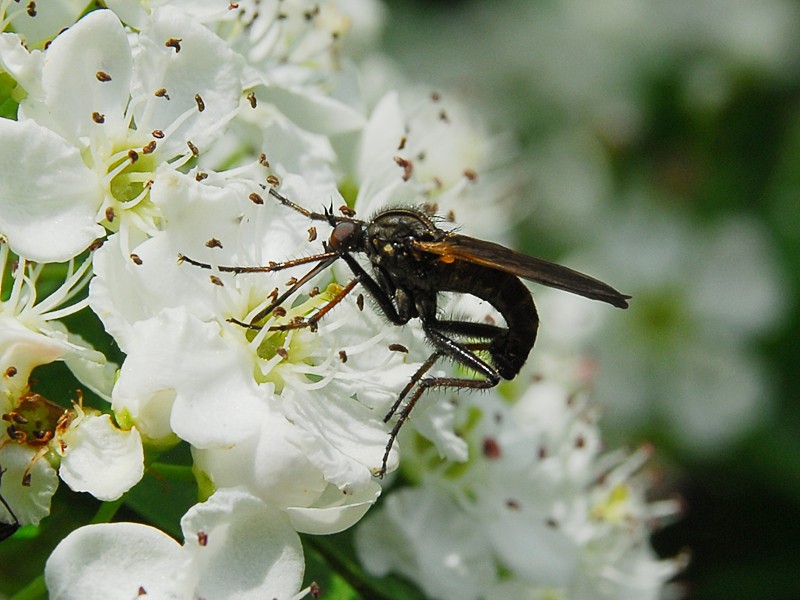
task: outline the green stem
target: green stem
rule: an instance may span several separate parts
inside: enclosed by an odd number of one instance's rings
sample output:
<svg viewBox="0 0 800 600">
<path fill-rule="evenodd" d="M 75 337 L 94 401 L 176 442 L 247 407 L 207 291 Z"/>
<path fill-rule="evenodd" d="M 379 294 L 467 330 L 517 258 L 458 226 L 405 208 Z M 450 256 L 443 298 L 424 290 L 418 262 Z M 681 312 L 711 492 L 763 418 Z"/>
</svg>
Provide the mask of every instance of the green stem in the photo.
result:
<svg viewBox="0 0 800 600">
<path fill-rule="evenodd" d="M 11 597 L 11 600 L 41 600 L 47 598 L 47 591 L 44 579 L 44 574 L 41 574 L 34 579 L 24 588 L 20 590 Z"/>
<path fill-rule="evenodd" d="M 119 509 L 122 505 L 123 499 L 121 498 L 112 502 L 103 502 L 93 518 L 90 522 L 92 524 L 109 523 Z"/>
</svg>

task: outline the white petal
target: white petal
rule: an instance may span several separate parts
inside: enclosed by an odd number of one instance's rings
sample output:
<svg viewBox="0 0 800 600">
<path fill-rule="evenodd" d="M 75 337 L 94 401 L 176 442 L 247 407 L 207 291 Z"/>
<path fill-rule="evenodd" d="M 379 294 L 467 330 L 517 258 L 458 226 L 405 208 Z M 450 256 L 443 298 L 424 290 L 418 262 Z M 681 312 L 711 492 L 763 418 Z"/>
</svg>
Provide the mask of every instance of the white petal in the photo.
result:
<svg viewBox="0 0 800 600">
<path fill-rule="evenodd" d="M 443 493 L 432 486 L 417 489 L 405 488 L 389 496 L 379 512 L 371 514 L 357 530 L 355 540 L 357 553 L 365 567 L 370 573 L 380 576 L 392 571 L 404 574 L 420 584 L 429 597 L 473 600 L 483 596 L 481 591 L 496 578 L 496 567 L 483 531 L 478 527 L 473 515 L 461 510 Z"/>
<path fill-rule="evenodd" d="M 357 175 L 360 181 L 371 181 L 378 189 L 396 181 L 401 180 L 402 172 L 394 161 L 398 146 L 405 134 L 403 113 L 400 107 L 398 95 L 395 91 L 385 95 L 374 108 L 369 121 L 363 132 L 357 170 Z"/>
<path fill-rule="evenodd" d="M 62 436 L 66 447 L 59 471 L 61 478 L 73 491 L 88 492 L 102 501 L 113 501 L 120 497 L 141 479 L 144 471 L 144 458 L 141 437 L 137 429 L 121 430 L 114 426 L 108 414 L 97 416 L 87 416 Z"/>
<path fill-rule="evenodd" d="M 187 598 L 189 594 L 180 593 L 187 587 L 182 575 L 187 572 L 187 558 L 181 546 L 174 540 L 156 528 L 134 523 L 110 523 L 84 526 L 74 531 L 61 541 L 48 559 L 45 569 L 45 580 L 51 600 L 83 600 L 87 598 L 128 599 L 139 597 L 142 590 L 151 598 Z"/>
<path fill-rule="evenodd" d="M 85 0 L 47 0 L 49 1 L 36 3 L 35 16 L 29 15 L 27 10 L 19 10 L 13 22 L 14 30 L 23 35 L 29 48 L 41 47 L 44 42 L 53 38 L 64 28 L 73 24 L 75 20 L 86 6 Z"/>
<path fill-rule="evenodd" d="M 220 133 L 220 127 L 236 113 L 242 92 L 241 74 L 243 66 L 243 58 L 232 51 L 228 45 L 206 28 L 186 18 L 184 13 L 172 7 L 163 7 L 153 11 L 140 35 L 141 53 L 137 55 L 135 65 L 138 82 L 147 100 L 137 125 L 147 132 L 156 129 L 166 130 L 185 110 L 197 107 L 196 94 L 201 97 L 205 106 L 203 112 L 197 111 L 180 126 L 177 132 L 164 141 L 160 146 L 166 154 L 186 153 L 188 139 L 201 149 Z M 171 38 L 180 39 L 180 52 L 164 44 Z M 155 97 L 152 92 L 161 88 L 166 89 L 170 99 Z"/>
<path fill-rule="evenodd" d="M 204 503 L 196 505 L 181 520 L 187 550 L 193 554 L 194 565 L 199 578 L 194 597 L 211 598 L 227 598 L 235 600 L 274 598 L 290 598 L 299 591 L 304 571 L 304 557 L 299 538 L 283 513 L 241 490 L 225 489 L 217 492 Z"/>
<path fill-rule="evenodd" d="M 57 37 L 46 52 L 42 81 L 49 120 L 45 123 L 37 112 L 37 120 L 56 131 L 75 144 L 83 137 L 95 137 L 107 131 L 127 130 L 128 124 L 122 119 L 129 100 L 132 68 L 131 50 L 124 30 L 119 20 L 113 12 L 106 10 L 98 10 L 90 13 L 69 29 Z M 101 125 L 93 120 L 93 112 L 103 114 L 105 121 Z M 111 77 L 110 81 L 100 81 L 97 76 L 100 71 Z"/>
<path fill-rule="evenodd" d="M 22 525 L 30 524 L 37 525 L 41 519 L 49 515 L 51 500 L 58 487 L 58 477 L 55 470 L 46 459 L 40 459 L 31 466 L 35 451 L 25 446 L 13 443 L 8 443 L 0 449 L 0 466 L 5 471 L 2 476 L 2 495 L 11 507 L 16 517 Z M 30 466 L 30 485 L 23 486 L 23 475 Z M 5 522 L 11 522 L 10 518 L 6 521 L 4 508 L 0 508 L 0 514 Z"/>
<path fill-rule="evenodd" d="M 252 374 L 252 360 L 240 343 L 223 338 L 218 323 L 203 323 L 181 308 L 163 310 L 157 317 L 136 323 L 133 328 L 127 356 L 112 395 L 114 410 L 118 413 L 125 411 L 131 415 L 144 436 L 158 439 L 172 431 L 183 439 L 200 448 L 231 445 L 247 438 L 258 430 L 263 409 L 261 396 Z"/>
<path fill-rule="evenodd" d="M 115 381 L 118 365 L 110 361 L 100 352 L 94 350 L 91 345 L 78 335 L 69 333 L 67 338 L 75 350 L 72 354 L 65 357 L 64 362 L 82 385 L 91 390 L 99 396 L 110 402 L 112 389 Z M 77 351 L 80 347 L 84 351 Z"/>
<path fill-rule="evenodd" d="M 275 86 L 268 86 L 264 88 L 259 88 L 258 95 L 259 101 L 274 103 L 282 113 L 295 123 L 300 124 L 306 130 L 327 135 L 335 135 L 359 129 L 364 126 L 365 122 L 364 116 L 349 106 L 331 97 L 312 93 L 299 89 L 291 89 Z"/>
<path fill-rule="evenodd" d="M 104 229 L 95 223 L 95 215 L 101 201 L 101 189 L 96 175 L 85 166 L 78 150 L 53 132 L 30 121 L 18 122 L 0 118 L 0 230 L 6 235 L 13 250 L 24 257 L 41 262 L 57 262 L 67 260 L 86 248 L 92 241 L 104 234 Z"/>
<path fill-rule="evenodd" d="M 26 388 L 31 371 L 37 366 L 50 363 L 63 357 L 73 349 L 66 341 L 53 338 L 33 331 L 24 326 L 16 319 L 5 316 L 0 316 L 0 367 L 4 372 L 10 367 L 16 368 L 16 374 L 12 377 L 4 376 L 0 389 L 7 388 L 18 397 Z"/>
<path fill-rule="evenodd" d="M 314 507 L 290 507 L 286 511 L 295 530 L 299 532 L 317 535 L 325 535 L 339 532 L 349 528 L 359 521 L 376 502 L 381 492 L 381 486 L 374 481 L 354 494 L 348 494 L 331 485 Z"/>
<path fill-rule="evenodd" d="M 4 72 L 11 76 L 25 91 L 28 95 L 38 98 L 42 98 L 41 81 L 41 72 L 44 60 L 44 53 L 40 51 L 29 52 L 27 48 L 22 45 L 19 35 L 12 33 L 0 33 L 0 72 Z"/>
<path fill-rule="evenodd" d="M 316 502 L 326 489 L 326 483 L 319 469 L 312 464 L 297 444 L 300 431 L 280 413 L 271 413 L 264 416 L 260 431 L 255 435 L 231 447 L 202 450 L 192 449 L 196 467 L 205 472 L 217 488 L 245 486 L 247 490 L 271 505 L 281 508 L 292 506 L 309 506 Z"/>
<path fill-rule="evenodd" d="M 307 433 L 300 443 L 309 460 L 322 471 L 326 479 L 342 489 L 358 490 L 369 484 L 374 470 L 379 469 L 388 439 L 384 424 L 365 406 L 352 398 L 335 395 L 324 398 L 320 398 L 320 391 L 290 394 L 285 391 L 282 397 L 284 414 Z M 396 448 L 390 455 L 389 470 L 397 466 Z"/>
</svg>

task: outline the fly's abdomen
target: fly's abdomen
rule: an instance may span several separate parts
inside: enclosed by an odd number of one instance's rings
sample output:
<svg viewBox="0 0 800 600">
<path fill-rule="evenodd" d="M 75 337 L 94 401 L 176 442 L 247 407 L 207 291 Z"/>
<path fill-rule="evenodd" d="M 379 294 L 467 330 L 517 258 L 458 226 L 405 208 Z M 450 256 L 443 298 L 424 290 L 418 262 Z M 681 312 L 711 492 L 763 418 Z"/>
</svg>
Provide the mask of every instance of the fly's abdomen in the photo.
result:
<svg viewBox="0 0 800 600">
<path fill-rule="evenodd" d="M 500 271 L 473 264 L 457 262 L 447 266 L 447 276 L 442 275 L 440 279 L 441 291 L 447 291 L 470 294 L 490 303 L 502 316 L 506 322 L 507 330 L 492 339 L 489 350 L 494 364 L 503 379 L 513 379 L 525 363 L 535 342 L 539 322 L 538 314 L 529 290 L 516 276 Z"/>
</svg>

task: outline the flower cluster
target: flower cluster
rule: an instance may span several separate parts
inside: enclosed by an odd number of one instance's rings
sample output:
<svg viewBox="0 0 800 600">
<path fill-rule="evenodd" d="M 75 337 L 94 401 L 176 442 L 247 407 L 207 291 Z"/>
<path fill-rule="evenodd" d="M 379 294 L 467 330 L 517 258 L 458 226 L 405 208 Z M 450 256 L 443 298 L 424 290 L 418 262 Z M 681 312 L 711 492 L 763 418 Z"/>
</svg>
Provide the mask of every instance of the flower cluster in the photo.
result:
<svg viewBox="0 0 800 600">
<path fill-rule="evenodd" d="M 108 0 L 106 6 L 79 17 L 80 7 L 0 2 L 0 74 L 16 118 L 0 118 L 0 263 L 4 287 L 0 309 L 0 410 L 5 421 L 0 440 L 3 496 L 21 525 L 36 524 L 47 515 L 59 480 L 104 501 L 118 500 L 138 483 L 156 456 L 180 444 L 189 449 L 201 500 L 181 519 L 182 544 L 153 527 L 126 522 L 84 526 L 63 539 L 48 561 L 44 577 L 53 598 L 152 595 L 167 598 L 287 598 L 307 595 L 300 534 L 331 534 L 353 527 L 377 501 L 388 429 L 382 418 L 431 351 L 419 326 L 387 327 L 382 312 L 360 293 L 346 264 L 335 264 L 305 281 L 316 255 L 326 252 L 327 227 L 276 201 L 272 189 L 303 207 L 368 216 L 385 205 L 420 205 L 483 236 L 501 240 L 509 228 L 504 216 L 514 177 L 504 168 L 509 144 L 489 135 L 463 105 L 437 93 L 421 93 L 400 81 L 401 90 L 370 94 L 381 83 L 355 58 L 368 52 L 382 10 L 370 0 L 319 4 L 309 0 L 170 2 Z M 657 591 L 676 566 L 652 560 L 645 539 L 653 518 L 674 511 L 674 505 L 646 505 L 639 479 L 631 480 L 641 454 L 600 456 L 597 430 L 584 399 L 549 403 L 547 388 L 527 377 L 510 402 L 495 394 L 452 402 L 445 394 L 426 394 L 401 440 L 406 477 L 419 484 L 389 495 L 385 510 L 367 523 L 357 536 L 367 570 L 405 573 L 433 597 L 448 597 L 447 580 L 457 574 L 453 590 L 471 589 L 470 598 L 547 587 L 581 590 L 597 585 Z M 69 409 L 37 392 L 34 368 L 61 360 L 98 402 L 91 408 L 77 391 Z M 125 357 L 118 366 L 63 324 L 62 319 L 90 309 Z M 491 307 L 443 298 L 443 310 L 501 320 Z M 386 544 L 387 531 L 397 530 L 416 558 L 413 567 Z M 417 537 L 410 527 L 410 513 L 438 524 Z M 447 574 L 434 567 L 453 555 L 448 546 L 467 551 Z M 395 443 L 384 466 L 397 471 L 401 452 Z M 437 374 L 456 367 L 435 365 Z"/>
</svg>

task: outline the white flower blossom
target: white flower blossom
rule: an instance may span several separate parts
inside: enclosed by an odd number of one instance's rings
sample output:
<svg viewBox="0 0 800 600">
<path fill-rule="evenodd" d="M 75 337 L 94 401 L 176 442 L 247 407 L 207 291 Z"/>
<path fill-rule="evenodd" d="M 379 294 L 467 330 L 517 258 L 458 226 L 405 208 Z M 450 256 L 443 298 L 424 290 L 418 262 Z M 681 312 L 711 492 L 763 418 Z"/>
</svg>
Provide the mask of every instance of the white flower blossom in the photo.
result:
<svg viewBox="0 0 800 600">
<path fill-rule="evenodd" d="M 220 128 L 237 110 L 241 93 L 241 61 L 217 38 L 200 25 L 193 25 L 172 8 L 154 11 L 132 48 L 124 28 L 113 13 L 104 9 L 92 12 L 53 41 L 41 62 L 41 89 L 29 89 L 19 108 L 20 121 L 0 121 L 0 191 L 0 227 L 17 253 L 37 261 L 59 261 L 73 257 L 105 232 L 101 224 L 120 231 L 133 242 L 157 230 L 161 219 L 149 200 L 149 188 L 159 165 L 169 164 L 174 170 L 187 162 L 219 133 Z"/>
<path fill-rule="evenodd" d="M 15 486 L 22 497 L 24 486 L 32 497 L 56 492 L 52 481 L 56 469 L 43 457 L 61 457 L 59 474 L 73 490 L 89 492 L 103 500 L 116 499 L 136 483 L 143 474 L 143 452 L 138 431 L 121 431 L 105 416 L 83 411 L 78 404 L 72 409 L 65 409 L 30 391 L 29 376 L 35 367 L 62 359 L 81 381 L 102 396 L 109 397 L 116 366 L 78 337 L 70 334 L 57 319 L 77 312 L 86 306 L 86 300 L 74 300 L 87 282 L 91 261 L 87 259 L 76 267 L 71 261 L 62 285 L 42 299 L 37 288 L 44 267 L 24 260 L 12 264 L 9 246 L 4 243 L 0 246 L 0 272 L 10 275 L 12 285 L 6 300 L 0 303 L 0 369 L 3 373 L 0 385 L 0 413 L 8 424 L 0 434 L 0 466 L 9 470 L 5 486 Z M 31 516 L 20 508 L 20 522 L 37 522 L 42 515 Z"/>
<path fill-rule="evenodd" d="M 91 285 L 91 304 L 117 338 L 127 355 L 113 393 L 115 412 L 123 422 L 135 423 L 148 439 L 164 443 L 176 436 L 192 444 L 195 458 L 215 487 L 245 485 L 253 493 L 294 514 L 302 530 L 340 530 L 359 518 L 376 498 L 380 487 L 372 481 L 387 442 L 385 427 L 379 419 L 414 369 L 388 348 L 394 335 L 366 305 L 361 311 L 353 298 L 342 302 L 319 324 L 319 332 L 308 328 L 270 333 L 269 327 L 312 312 L 332 299 L 334 291 L 325 291 L 285 305 L 287 315 L 270 317 L 259 332 L 251 332 L 228 319 L 246 322 L 271 301 L 273 288 L 285 289 L 287 278 L 304 273 L 301 268 L 273 273 L 231 274 L 176 262 L 179 254 L 227 265 L 254 265 L 311 254 L 320 250 L 308 241 L 308 222 L 267 195 L 263 205 L 253 203 L 247 193 L 185 176 L 174 174 L 157 180 L 151 192 L 156 204 L 163 202 L 167 228 L 134 249 L 139 261 L 133 263 L 112 240 L 96 253 L 96 278 Z M 299 180 L 288 178 L 283 185 L 301 197 L 308 196 Z M 325 288 L 323 276 L 315 285 Z"/>
<path fill-rule="evenodd" d="M 773 410 L 766 371 L 750 349 L 753 340 L 773 328 L 786 312 L 782 276 L 773 264 L 771 250 L 760 227 L 752 220 L 734 217 L 701 229 L 692 225 L 679 215 L 649 207 L 646 211 L 634 208 L 619 215 L 600 237 L 592 256 L 576 256 L 574 262 L 592 273 L 600 263 L 635 299 L 635 310 L 621 318 L 573 298 L 545 291 L 538 296 L 542 310 L 551 310 L 559 320 L 549 331 L 558 334 L 549 339 L 562 355 L 575 354 L 576 349 L 590 347 L 597 372 L 595 380 L 597 398 L 607 407 L 605 423 L 620 432 L 657 425 L 671 431 L 672 439 L 694 453 L 709 453 L 728 445 L 758 425 Z"/>
<path fill-rule="evenodd" d="M 40 48 L 54 37 L 64 28 L 72 24 L 86 6 L 84 0 L 55 0 L 43 2 L 23 2 L 8 0 L 0 0 L 0 31 L 4 31 L 11 27 L 23 37 L 26 48 Z"/>
<path fill-rule="evenodd" d="M 422 444 L 409 444 L 422 452 L 407 462 L 417 471 L 418 484 L 395 492 L 358 527 L 356 538 L 358 553 L 368 570 L 378 576 L 395 571 L 415 581 L 431 598 L 657 598 L 662 585 L 680 569 L 680 560 L 658 561 L 644 543 L 654 522 L 676 514 L 680 505 L 670 501 L 646 504 L 642 476 L 636 474 L 650 453 L 645 449 L 626 457 L 624 453 L 601 454 L 600 439 L 592 409 L 584 397 L 570 393 L 563 383 L 546 379 L 527 382 L 522 395 L 509 402 L 492 393 L 479 398 L 459 398 L 459 429 L 471 448 L 467 465 L 447 464 L 431 469 L 436 453 Z"/>
<path fill-rule="evenodd" d="M 61 600 L 80 599 L 90 597 L 131 598 L 143 595 L 166 600 L 217 599 L 300 598 L 304 563 L 300 541 L 285 515 L 240 490 L 222 490 L 205 502 L 190 509 L 181 522 L 184 541 L 183 546 L 156 528 L 134 523 L 120 523 L 89 525 L 76 530 L 64 539 L 50 556 L 44 572 L 50 598 Z"/>
</svg>

